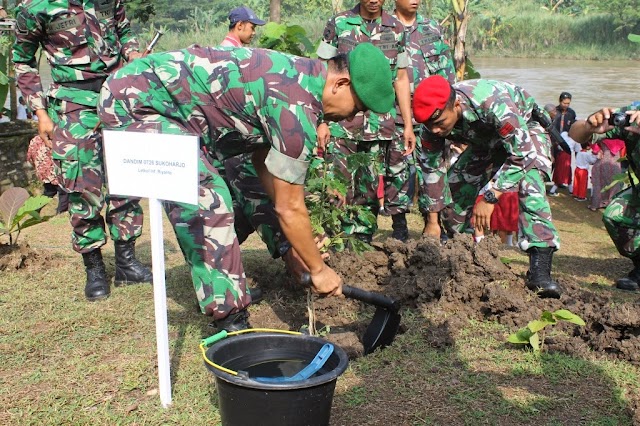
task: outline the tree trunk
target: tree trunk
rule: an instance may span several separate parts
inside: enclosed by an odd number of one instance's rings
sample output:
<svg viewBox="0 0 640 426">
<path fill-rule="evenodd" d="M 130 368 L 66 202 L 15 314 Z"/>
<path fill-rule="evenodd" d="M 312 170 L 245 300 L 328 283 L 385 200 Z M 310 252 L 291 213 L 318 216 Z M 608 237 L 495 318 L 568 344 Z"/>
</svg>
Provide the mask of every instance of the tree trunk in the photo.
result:
<svg viewBox="0 0 640 426">
<path fill-rule="evenodd" d="M 454 43 L 454 62 L 456 70 L 457 79 L 462 80 L 464 76 L 466 63 L 465 47 L 466 39 L 466 34 L 469 16 L 468 13 L 468 0 L 452 0 L 455 26 Z"/>
<path fill-rule="evenodd" d="M 271 22 L 280 23 L 281 19 L 281 0 L 270 0 L 270 20 Z"/>
</svg>

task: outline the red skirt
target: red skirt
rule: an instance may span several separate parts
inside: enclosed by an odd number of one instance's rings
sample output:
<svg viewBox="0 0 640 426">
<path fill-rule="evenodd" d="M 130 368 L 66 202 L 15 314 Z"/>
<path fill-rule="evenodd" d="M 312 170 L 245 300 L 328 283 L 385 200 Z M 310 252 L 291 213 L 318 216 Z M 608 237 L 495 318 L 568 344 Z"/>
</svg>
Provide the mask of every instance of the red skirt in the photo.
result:
<svg viewBox="0 0 640 426">
<path fill-rule="evenodd" d="M 573 188 L 573 196 L 579 198 L 587 198 L 588 180 L 588 169 L 575 168 Z"/>
<path fill-rule="evenodd" d="M 561 151 L 556 154 L 555 159 L 553 177 L 553 181 L 555 185 L 569 185 L 571 182 L 571 175 L 572 171 L 571 167 L 571 163 L 572 155 L 562 151 Z"/>
<path fill-rule="evenodd" d="M 497 204 L 494 206 L 494 210 L 491 217 L 490 230 L 495 231 L 518 232 L 519 201 L 518 192 L 505 192 L 500 197 Z M 476 200 L 476 204 L 483 199 L 483 195 L 479 195 Z"/>
</svg>

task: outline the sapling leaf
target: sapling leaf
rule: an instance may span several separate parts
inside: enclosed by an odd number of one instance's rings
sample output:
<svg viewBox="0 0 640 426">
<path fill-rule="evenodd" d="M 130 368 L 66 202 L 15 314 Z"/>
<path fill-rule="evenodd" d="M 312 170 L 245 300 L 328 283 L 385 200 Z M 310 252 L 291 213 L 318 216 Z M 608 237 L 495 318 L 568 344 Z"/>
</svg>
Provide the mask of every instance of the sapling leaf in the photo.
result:
<svg viewBox="0 0 640 426">
<path fill-rule="evenodd" d="M 546 321 L 550 322 L 555 324 L 556 320 L 554 316 L 551 312 L 545 310 L 545 311 L 542 312 L 540 319 Z"/>
<path fill-rule="evenodd" d="M 512 334 L 508 336 L 508 342 L 516 344 L 528 344 L 531 336 L 532 335 L 531 330 L 525 327 Z"/>
<path fill-rule="evenodd" d="M 555 319 L 553 323 L 548 321 L 542 320 L 533 320 L 528 323 L 527 328 L 529 328 L 532 333 L 536 333 L 543 329 L 545 327 L 550 324 L 555 324 Z"/>
<path fill-rule="evenodd" d="M 22 206 L 29 198 L 29 194 L 26 189 L 18 187 L 13 187 L 6 190 L 0 197 L 0 216 L 8 229 L 11 230 L 15 225 L 15 217 Z"/>
<path fill-rule="evenodd" d="M 530 338 L 529 341 L 530 344 L 535 352 L 541 351 L 540 350 L 540 341 L 539 336 L 537 333 L 533 333 Z"/>
<path fill-rule="evenodd" d="M 562 309 L 555 311 L 553 314 L 556 318 L 573 323 L 579 325 L 583 326 L 586 325 L 586 324 L 582 318 L 575 314 L 574 314 L 568 310 Z"/>
</svg>

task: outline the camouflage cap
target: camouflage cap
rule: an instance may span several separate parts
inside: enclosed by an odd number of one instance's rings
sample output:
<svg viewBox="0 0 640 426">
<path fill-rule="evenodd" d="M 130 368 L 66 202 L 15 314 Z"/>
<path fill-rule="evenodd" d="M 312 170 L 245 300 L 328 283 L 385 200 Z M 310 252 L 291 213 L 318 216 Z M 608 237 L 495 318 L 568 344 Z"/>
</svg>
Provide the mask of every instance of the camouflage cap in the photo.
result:
<svg viewBox="0 0 640 426">
<path fill-rule="evenodd" d="M 395 92 L 393 86 L 393 81 L 389 61 L 383 53 L 383 52 L 370 43 L 360 43 L 348 54 L 350 78 L 353 89 L 366 108 L 376 113 L 383 114 L 389 112 L 393 107 L 395 100 Z"/>
</svg>

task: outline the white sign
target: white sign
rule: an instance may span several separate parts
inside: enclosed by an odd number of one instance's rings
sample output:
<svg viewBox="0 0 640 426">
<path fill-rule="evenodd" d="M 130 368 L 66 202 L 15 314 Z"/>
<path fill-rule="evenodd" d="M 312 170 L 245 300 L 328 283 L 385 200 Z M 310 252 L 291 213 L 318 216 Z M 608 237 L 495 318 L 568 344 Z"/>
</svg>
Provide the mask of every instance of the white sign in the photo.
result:
<svg viewBox="0 0 640 426">
<path fill-rule="evenodd" d="M 198 136 L 104 130 L 103 141 L 108 190 L 110 194 L 116 195 L 141 197 L 180 202 L 198 205 L 198 173 L 199 145 Z"/>
<path fill-rule="evenodd" d="M 103 135 L 104 157 L 109 193 L 114 195 L 144 197 L 149 199 L 150 232 L 151 236 L 155 319 L 156 328 L 159 393 L 162 406 L 166 408 L 171 405 L 170 354 L 169 350 L 162 220 L 162 205 L 160 199 L 198 205 L 199 176 L 198 172 L 199 150 L 198 137 L 194 136 L 104 130 Z"/>
</svg>

